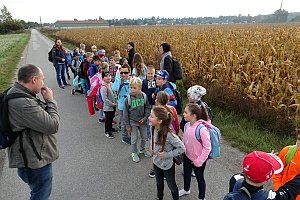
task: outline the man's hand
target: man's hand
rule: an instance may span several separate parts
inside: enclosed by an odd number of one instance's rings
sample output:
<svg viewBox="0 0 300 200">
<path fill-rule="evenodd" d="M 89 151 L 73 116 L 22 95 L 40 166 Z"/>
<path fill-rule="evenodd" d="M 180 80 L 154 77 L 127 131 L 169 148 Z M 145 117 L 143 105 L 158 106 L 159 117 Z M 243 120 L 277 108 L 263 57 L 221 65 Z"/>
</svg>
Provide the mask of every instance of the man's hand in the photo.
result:
<svg viewBox="0 0 300 200">
<path fill-rule="evenodd" d="M 53 99 L 53 92 L 50 88 L 46 87 L 42 87 L 41 89 L 41 93 L 43 97 L 46 102 L 48 101 L 52 101 Z"/>
</svg>

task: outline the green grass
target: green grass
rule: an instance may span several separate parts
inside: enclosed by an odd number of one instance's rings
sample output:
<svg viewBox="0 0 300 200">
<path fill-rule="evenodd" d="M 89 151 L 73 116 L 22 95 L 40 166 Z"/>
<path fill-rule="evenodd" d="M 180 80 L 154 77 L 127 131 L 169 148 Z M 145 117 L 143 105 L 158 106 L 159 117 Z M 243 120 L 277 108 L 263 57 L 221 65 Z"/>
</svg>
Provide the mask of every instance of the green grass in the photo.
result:
<svg viewBox="0 0 300 200">
<path fill-rule="evenodd" d="M 262 130 L 262 128 L 257 126 L 255 122 L 247 119 L 237 114 L 223 110 L 218 108 L 213 109 L 214 116 L 214 120 L 213 124 L 220 128 L 222 135 L 227 142 L 232 146 L 237 148 L 245 152 L 249 152 L 255 150 L 259 150 L 269 152 L 271 152 L 271 150 L 280 151 L 283 147 L 288 145 L 295 144 L 296 140 L 296 137 L 288 134 L 286 136 L 278 135 Z"/>
<path fill-rule="evenodd" d="M 21 58 L 20 58 L 25 48 L 28 43 L 30 37 L 30 33 L 24 33 L 20 34 L 14 34 L 0 35 L 0 47 L 1 45 L 0 52 L 0 92 L 1 92 L 11 85 L 13 77 L 14 77 L 17 66 Z"/>
<path fill-rule="evenodd" d="M 223 109 L 213 107 L 212 110 L 214 116 L 213 119 L 213 124 L 218 127 L 221 131 L 222 137 L 232 146 L 239 149 L 244 152 L 248 153 L 254 150 L 259 150 L 267 152 L 271 152 L 271 150 L 280 151 L 284 147 L 296 143 L 296 137 L 288 134 L 285 136 L 279 135 L 269 132 L 258 126 L 256 122 L 248 119 L 236 113 L 227 111 Z M 182 101 L 185 106 L 188 102 L 186 98 Z"/>
</svg>

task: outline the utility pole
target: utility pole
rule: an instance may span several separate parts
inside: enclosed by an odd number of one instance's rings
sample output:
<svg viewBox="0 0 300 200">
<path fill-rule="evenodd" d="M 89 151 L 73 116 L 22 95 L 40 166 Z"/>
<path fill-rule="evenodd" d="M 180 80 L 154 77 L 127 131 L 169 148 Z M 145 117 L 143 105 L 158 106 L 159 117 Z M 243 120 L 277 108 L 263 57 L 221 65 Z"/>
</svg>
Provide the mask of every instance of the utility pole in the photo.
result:
<svg viewBox="0 0 300 200">
<path fill-rule="evenodd" d="M 281 2 L 280 10 L 282 10 L 283 0 Z"/>
<path fill-rule="evenodd" d="M 42 28 L 42 24 L 41 15 L 40 18 L 40 28 Z"/>
</svg>

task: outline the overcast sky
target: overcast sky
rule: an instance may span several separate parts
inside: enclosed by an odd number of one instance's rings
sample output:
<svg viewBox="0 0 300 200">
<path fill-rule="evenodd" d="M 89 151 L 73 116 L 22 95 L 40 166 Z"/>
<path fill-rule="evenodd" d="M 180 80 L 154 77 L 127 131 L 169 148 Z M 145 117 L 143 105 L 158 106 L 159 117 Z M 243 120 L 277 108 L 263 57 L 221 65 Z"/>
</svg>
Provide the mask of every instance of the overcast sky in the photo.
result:
<svg viewBox="0 0 300 200">
<path fill-rule="evenodd" d="M 254 16 L 260 14 L 270 14 L 280 8 L 281 0 L 197 0 L 115 0 L 105 1 L 91 0 L 87 1 L 81 0 L 0 0 L 0 5 L 1 9 L 5 5 L 14 18 L 26 21 L 32 21 L 39 22 L 40 15 L 43 23 L 48 22 L 52 23 L 58 20 L 72 20 L 75 18 L 79 20 L 90 19 L 94 19 L 100 16 L 104 19 L 139 18 L 156 16 L 163 17 L 173 17 L 177 18 L 188 17 L 213 17 L 242 14 Z M 289 12 L 300 12 L 300 0 L 283 0 L 283 8 Z M 97 2 L 106 2 L 104 3 L 99 3 Z"/>
</svg>

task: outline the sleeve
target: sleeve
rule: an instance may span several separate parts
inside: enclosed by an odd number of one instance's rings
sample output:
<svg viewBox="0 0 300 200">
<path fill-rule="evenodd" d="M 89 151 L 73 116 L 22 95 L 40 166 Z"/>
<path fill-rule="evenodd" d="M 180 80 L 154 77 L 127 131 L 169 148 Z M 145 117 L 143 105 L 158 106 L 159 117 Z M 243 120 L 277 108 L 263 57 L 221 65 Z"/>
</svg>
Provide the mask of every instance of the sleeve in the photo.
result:
<svg viewBox="0 0 300 200">
<path fill-rule="evenodd" d="M 61 60 L 61 59 L 58 55 L 57 57 L 57 52 L 56 48 L 53 47 L 52 50 L 52 54 L 53 60 L 56 60 L 57 62 Z"/>
<path fill-rule="evenodd" d="M 137 76 L 137 73 L 136 68 L 133 68 L 132 73 L 133 76 Z"/>
<path fill-rule="evenodd" d="M 118 92 L 119 90 L 120 85 L 121 83 L 120 72 L 119 71 L 116 73 L 115 80 L 112 86 L 112 90 Z"/>
<path fill-rule="evenodd" d="M 178 136 L 177 136 L 172 133 L 168 133 L 168 134 L 172 134 L 172 136 L 168 138 L 173 138 L 170 141 L 172 146 L 174 147 L 172 151 L 166 152 L 166 153 L 165 157 L 168 158 L 174 157 L 179 155 L 185 152 L 186 150 L 186 149 L 183 143 Z"/>
<path fill-rule="evenodd" d="M 123 116 L 123 118 L 126 128 L 130 127 L 129 111 L 128 98 L 126 97 L 124 101 Z"/>
<path fill-rule="evenodd" d="M 173 127 L 174 129 L 176 134 L 178 135 L 179 131 L 179 121 L 177 112 L 175 108 L 173 107 L 171 107 L 171 111 L 173 112 L 173 119 L 174 117 L 173 122 Z"/>
<path fill-rule="evenodd" d="M 176 104 L 176 101 L 175 96 L 173 92 L 170 88 L 166 88 L 164 91 L 169 95 L 169 101 L 168 105 L 174 106 L 175 108 Z"/>
<path fill-rule="evenodd" d="M 282 172 L 278 174 L 274 174 L 272 177 L 273 181 L 273 186 L 275 191 L 276 191 L 280 188 L 279 187 L 283 185 L 282 182 L 282 181 L 284 170 Z M 282 161 L 285 167 L 286 165 L 285 157 L 288 151 L 288 147 L 284 147 L 286 148 L 283 148 L 280 152 L 278 156 Z"/>
<path fill-rule="evenodd" d="M 146 98 L 144 99 L 146 100 L 145 105 L 145 115 L 146 119 L 144 120 L 147 120 L 150 115 L 151 110 L 151 106 L 150 106 L 148 98 L 146 94 L 142 94 L 145 95 Z"/>
<path fill-rule="evenodd" d="M 14 114 L 18 115 L 23 119 L 19 122 L 23 125 L 21 126 L 27 127 L 41 133 L 46 134 L 54 134 L 58 132 L 60 118 L 57 109 L 57 105 L 55 101 L 50 101 L 46 102 L 47 106 L 44 110 L 35 100 L 25 98 L 24 104 L 20 105 L 21 107 L 22 105 L 21 113 L 17 105 L 15 112 L 14 113 Z"/>
<path fill-rule="evenodd" d="M 207 160 L 211 150 L 211 146 L 210 135 L 208 129 L 205 127 L 204 127 L 200 129 L 201 140 L 202 144 L 202 150 L 201 154 L 194 162 L 195 166 L 199 167 Z"/>
<path fill-rule="evenodd" d="M 184 131 L 184 127 L 186 123 L 185 119 L 184 118 L 183 116 L 180 123 L 180 128 L 183 132 Z"/>
<path fill-rule="evenodd" d="M 272 197 L 267 199 L 284 200 L 294 200 L 299 193 L 300 195 L 300 174 L 299 174 L 296 176 L 291 180 L 286 183 L 282 186 L 275 192 L 270 191 L 269 196 L 269 197 L 273 194 L 275 193 L 275 198 Z"/>
<path fill-rule="evenodd" d="M 90 66 L 89 71 L 90 78 L 94 76 L 95 74 L 94 66 Z"/>
<path fill-rule="evenodd" d="M 108 99 L 108 89 L 107 87 L 102 85 L 100 91 L 104 104 L 108 105 L 110 107 L 114 106 L 112 102 Z"/>
<path fill-rule="evenodd" d="M 147 85 L 147 80 L 143 80 L 142 83 L 142 92 L 143 92 L 148 96 L 149 93 Z"/>
</svg>

